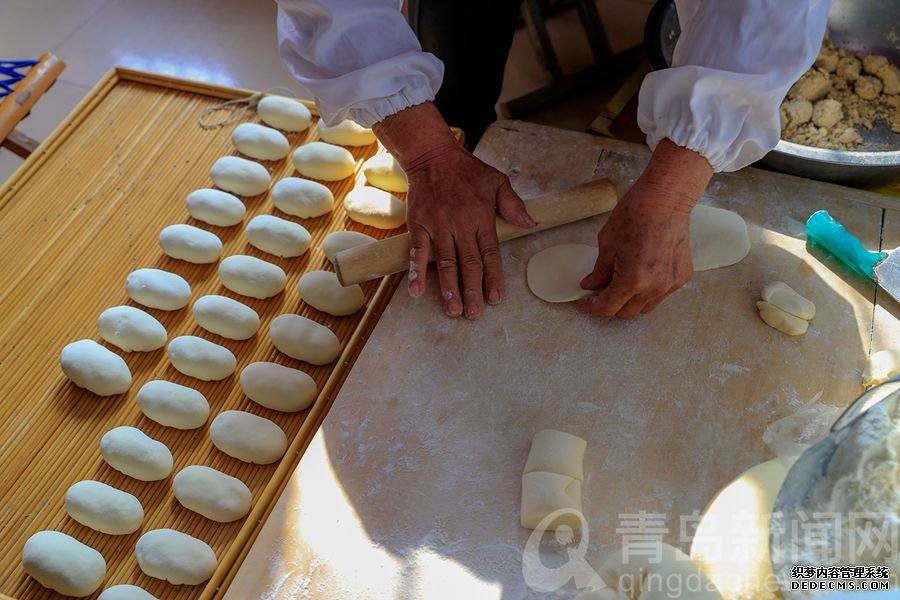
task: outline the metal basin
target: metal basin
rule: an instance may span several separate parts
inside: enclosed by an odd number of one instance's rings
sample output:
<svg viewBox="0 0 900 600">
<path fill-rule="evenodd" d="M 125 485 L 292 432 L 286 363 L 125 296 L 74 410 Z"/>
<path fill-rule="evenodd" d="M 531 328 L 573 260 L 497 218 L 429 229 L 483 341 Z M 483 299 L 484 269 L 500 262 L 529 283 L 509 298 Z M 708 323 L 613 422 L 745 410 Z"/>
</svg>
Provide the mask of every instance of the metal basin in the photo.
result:
<svg viewBox="0 0 900 600">
<path fill-rule="evenodd" d="M 900 134 L 894 133 L 882 120 L 869 131 L 857 127 L 864 143 L 855 151 L 829 150 L 794 143 L 783 140 L 759 162 L 763 165 L 782 172 L 814 179 L 857 186 L 873 186 L 900 180 Z M 859 54 L 884 54 L 896 65 L 900 65 L 900 0 L 836 0 L 829 15 L 829 28 L 834 45 Z M 663 68 L 671 64 L 675 41 L 680 33 L 674 0 L 660 0 L 650 16 L 645 32 L 645 43 L 655 68 Z"/>
</svg>

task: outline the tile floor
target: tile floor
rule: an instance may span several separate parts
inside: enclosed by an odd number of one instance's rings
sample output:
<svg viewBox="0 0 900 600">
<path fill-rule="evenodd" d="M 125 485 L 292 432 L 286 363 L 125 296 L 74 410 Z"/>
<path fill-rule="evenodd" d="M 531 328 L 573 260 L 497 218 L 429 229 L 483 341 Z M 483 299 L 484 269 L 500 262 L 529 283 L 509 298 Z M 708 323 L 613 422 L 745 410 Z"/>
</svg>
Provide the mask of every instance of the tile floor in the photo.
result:
<svg viewBox="0 0 900 600">
<path fill-rule="evenodd" d="M 252 89 L 285 86 L 301 91 L 279 60 L 275 30 L 275 2 L 253 0 L 4 0 L 0 4 L 0 59 L 37 58 L 42 52 L 53 51 L 68 64 L 63 74 L 19 127 L 23 132 L 39 140 L 47 136 L 110 67 L 119 65 Z M 644 20 L 653 0 L 605 0 L 598 4 L 615 51 L 640 43 Z M 509 58 L 501 101 L 512 98 L 541 86 L 546 79 L 523 30 L 518 32 Z M 567 71 L 574 71 L 590 63 L 587 43 L 573 11 L 556 16 L 550 28 L 561 62 Z M 584 130 L 600 108 L 602 93 L 595 89 L 532 116 L 535 120 L 568 128 Z M 0 149 L 0 180 L 5 179 L 22 161 L 6 149 Z"/>
</svg>

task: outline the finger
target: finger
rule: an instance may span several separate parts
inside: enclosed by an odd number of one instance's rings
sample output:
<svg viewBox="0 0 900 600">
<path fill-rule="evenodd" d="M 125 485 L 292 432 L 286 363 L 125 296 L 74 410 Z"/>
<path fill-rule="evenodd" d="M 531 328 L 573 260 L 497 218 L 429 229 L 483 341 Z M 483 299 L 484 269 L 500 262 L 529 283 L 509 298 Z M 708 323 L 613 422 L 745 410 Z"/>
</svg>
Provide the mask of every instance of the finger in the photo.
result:
<svg viewBox="0 0 900 600">
<path fill-rule="evenodd" d="M 528 229 L 532 228 L 537 224 L 534 220 L 528 213 L 525 207 L 524 203 L 512 188 L 508 180 L 504 180 L 503 184 L 497 189 L 497 210 L 504 219 L 520 228 Z"/>
<path fill-rule="evenodd" d="M 432 239 L 440 287 L 443 310 L 448 316 L 457 317 L 462 313 L 462 304 L 458 284 L 458 264 L 455 244 L 452 237 L 449 233 L 435 235 Z"/>
<path fill-rule="evenodd" d="M 491 227 L 480 228 L 476 233 L 476 238 L 480 252 L 484 271 L 484 287 L 487 303 L 493 305 L 499 304 L 503 298 L 505 291 L 499 245 L 495 229 Z"/>
<path fill-rule="evenodd" d="M 647 297 L 643 295 L 636 295 L 624 305 L 621 310 L 616 313 L 616 317 L 625 320 L 629 320 L 634 318 L 642 312 L 642 310 L 648 301 Z"/>
<path fill-rule="evenodd" d="M 578 301 L 577 305 L 579 309 L 590 314 L 600 316 L 615 316 L 635 295 L 632 286 L 623 284 L 620 279 L 613 278 L 612 283 L 598 294 L 586 297 Z"/>
<path fill-rule="evenodd" d="M 643 308 L 641 312 L 645 314 L 651 312 L 657 308 L 663 302 L 673 294 L 679 290 L 682 286 L 677 286 L 666 293 L 655 299 L 648 302 Z"/>
<path fill-rule="evenodd" d="M 469 232 L 463 236 L 459 237 L 455 241 L 461 274 L 462 284 L 462 295 L 466 318 L 472 320 L 477 319 L 482 315 L 484 306 L 483 291 L 483 267 L 481 253 L 474 232 Z"/>
<path fill-rule="evenodd" d="M 600 251 L 592 273 L 586 276 L 580 283 L 580 287 L 584 289 L 598 290 L 607 287 L 613 279 L 614 273 L 614 253 L 605 251 L 601 243 Z"/>
<path fill-rule="evenodd" d="M 408 290 L 411 297 L 418 298 L 424 294 L 426 283 L 427 268 L 430 249 L 430 238 L 428 233 L 423 227 L 415 227 L 410 230 L 411 242 L 408 281 Z"/>
</svg>

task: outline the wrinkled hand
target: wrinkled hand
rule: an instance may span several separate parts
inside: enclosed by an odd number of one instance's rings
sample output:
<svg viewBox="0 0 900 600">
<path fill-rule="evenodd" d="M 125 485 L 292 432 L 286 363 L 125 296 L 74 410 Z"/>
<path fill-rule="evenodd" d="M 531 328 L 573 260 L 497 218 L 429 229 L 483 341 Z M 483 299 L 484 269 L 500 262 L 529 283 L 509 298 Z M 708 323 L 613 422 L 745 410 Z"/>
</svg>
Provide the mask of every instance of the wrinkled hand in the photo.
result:
<svg viewBox="0 0 900 600">
<path fill-rule="evenodd" d="M 529 228 L 535 225 L 506 176 L 477 159 L 460 145 L 453 143 L 429 151 L 407 169 L 410 185 L 408 197 L 407 222 L 412 240 L 409 283 L 409 293 L 417 298 L 424 293 L 429 252 L 433 254 L 437 266 L 443 310 L 448 316 L 457 317 L 464 313 L 467 319 L 477 319 L 483 312 L 485 300 L 492 305 L 498 304 L 504 296 L 504 285 L 496 225 L 497 214 L 518 227 Z"/>
<path fill-rule="evenodd" d="M 498 304 L 505 294 L 496 225 L 497 214 L 518 227 L 529 228 L 535 225 L 505 175 L 477 159 L 456 141 L 433 104 L 423 103 L 399 112 L 372 126 L 380 140 L 396 158 L 408 176 L 407 223 L 412 242 L 408 290 L 414 298 L 424 294 L 429 256 L 433 255 L 437 266 L 443 310 L 448 316 L 476 319 L 482 315 L 486 297 L 489 304 Z"/>
<path fill-rule="evenodd" d="M 693 268 L 690 246 L 690 214 L 712 174 L 710 164 L 699 154 L 663 140 L 658 146 L 647 168 L 614 210 L 598 235 L 599 255 L 593 271 L 580 283 L 583 289 L 599 290 L 598 294 L 581 299 L 578 303 L 580 309 L 591 314 L 631 319 L 640 314 L 650 312 L 692 278 Z"/>
</svg>

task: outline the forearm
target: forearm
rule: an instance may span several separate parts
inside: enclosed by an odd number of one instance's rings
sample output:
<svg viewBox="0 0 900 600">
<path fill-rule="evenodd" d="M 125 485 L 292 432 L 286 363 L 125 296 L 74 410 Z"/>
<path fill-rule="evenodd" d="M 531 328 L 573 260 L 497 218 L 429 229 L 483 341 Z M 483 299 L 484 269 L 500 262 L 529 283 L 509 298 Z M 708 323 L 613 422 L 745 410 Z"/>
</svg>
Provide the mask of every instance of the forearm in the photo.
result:
<svg viewBox="0 0 900 600">
<path fill-rule="evenodd" d="M 448 126 L 432 102 L 425 102 L 400 111 L 373 125 L 373 129 L 381 142 L 407 172 L 411 171 L 436 151 L 457 144 Z"/>
<path fill-rule="evenodd" d="M 697 152 L 677 145 L 670 140 L 663 138 L 656 147 L 646 168 L 640 178 L 642 184 L 656 190 L 655 201 L 676 211 L 689 213 L 697 203 L 713 174 L 713 169 L 707 159 Z"/>
</svg>

